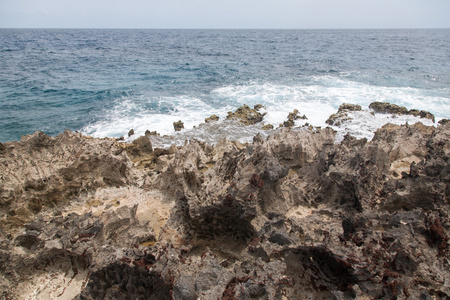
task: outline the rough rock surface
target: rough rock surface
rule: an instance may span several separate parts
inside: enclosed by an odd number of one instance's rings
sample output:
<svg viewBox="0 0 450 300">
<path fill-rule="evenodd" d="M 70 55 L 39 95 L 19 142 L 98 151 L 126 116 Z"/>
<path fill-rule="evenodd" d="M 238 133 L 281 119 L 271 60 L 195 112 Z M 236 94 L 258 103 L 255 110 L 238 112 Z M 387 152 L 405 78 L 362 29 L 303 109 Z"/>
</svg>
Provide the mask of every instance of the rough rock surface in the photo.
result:
<svg viewBox="0 0 450 300">
<path fill-rule="evenodd" d="M 395 105 L 397 104 L 392 104 L 385 102 L 373 102 L 368 106 L 376 112 L 381 113 L 388 113 L 402 115 L 409 115 L 418 116 L 422 118 L 424 118 L 431 119 L 434 123 L 435 121 L 435 116 L 429 112 L 421 110 L 413 109 L 408 110 L 406 107 Z"/>
<path fill-rule="evenodd" d="M 180 130 L 184 129 L 184 123 L 180 120 L 177 122 L 173 122 L 174 130 L 177 131 L 182 131 Z"/>
<path fill-rule="evenodd" d="M 164 150 L 153 149 L 147 137 L 132 144 L 123 144 L 107 139 L 94 139 L 68 132 L 54 138 L 38 132 L 18 142 L 0 144 L 0 211 L 1 215 L 0 250 L 0 297 L 7 299 L 354 299 L 448 299 L 450 295 L 449 207 L 450 183 L 450 125 L 430 127 L 419 124 L 400 126 L 389 124 L 378 130 L 371 143 L 348 136 L 339 144 L 334 144 L 335 133 L 332 129 L 295 131 L 283 129 L 266 139 L 256 136 L 252 144 L 246 145 L 224 139 L 214 146 L 193 140 L 182 147 Z"/>
<path fill-rule="evenodd" d="M 353 111 L 361 111 L 362 109 L 360 105 L 354 104 L 343 103 L 339 108 L 337 113 L 330 115 L 330 116 L 325 122 L 330 125 L 335 126 L 340 126 L 343 122 L 351 120 L 352 118 L 348 116 L 348 112 Z"/>
<path fill-rule="evenodd" d="M 340 112 L 351 111 L 361 111 L 362 109 L 360 105 L 356 104 L 343 103 L 339 108 L 338 110 L 339 114 Z"/>
<path fill-rule="evenodd" d="M 264 125 L 260 128 L 263 130 L 270 130 L 274 129 L 274 126 L 271 124 L 268 124 Z"/>
<path fill-rule="evenodd" d="M 445 125 L 450 123 L 450 119 L 441 119 L 438 123 L 442 125 Z"/>
<path fill-rule="evenodd" d="M 219 121 L 219 117 L 216 115 L 214 114 L 210 116 L 211 117 L 205 118 L 205 123 L 209 123 Z"/>
<path fill-rule="evenodd" d="M 287 117 L 287 121 L 286 121 L 282 124 L 280 124 L 280 127 L 285 127 L 290 128 L 294 127 L 295 123 L 295 120 L 301 119 L 305 120 L 307 119 L 306 115 L 301 116 L 299 115 L 299 111 L 296 109 L 294 109 L 294 111 L 289 113 Z"/>
<path fill-rule="evenodd" d="M 156 131 L 151 131 L 147 129 L 145 132 L 145 136 L 159 136 L 160 134 Z"/>
<path fill-rule="evenodd" d="M 244 105 L 240 107 L 234 112 L 228 112 L 227 119 L 236 120 L 240 122 L 245 125 L 250 125 L 258 123 L 262 121 L 264 116 L 265 115 L 259 112 L 263 107 L 263 106 L 259 104 L 254 106 L 253 110 L 248 106 L 244 104 Z"/>
</svg>

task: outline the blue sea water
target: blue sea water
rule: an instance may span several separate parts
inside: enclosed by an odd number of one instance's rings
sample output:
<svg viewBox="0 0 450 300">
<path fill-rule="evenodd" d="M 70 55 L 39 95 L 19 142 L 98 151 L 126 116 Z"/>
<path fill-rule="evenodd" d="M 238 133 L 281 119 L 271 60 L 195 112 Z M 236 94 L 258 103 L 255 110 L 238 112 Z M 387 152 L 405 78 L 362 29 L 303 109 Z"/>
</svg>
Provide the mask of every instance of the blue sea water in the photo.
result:
<svg viewBox="0 0 450 300">
<path fill-rule="evenodd" d="M 343 102 L 359 104 L 366 108 L 372 101 L 385 101 L 413 108 L 431 111 L 438 119 L 450 117 L 450 29 L 404 30 L 148 30 L 0 29 L 0 142 L 16 140 L 39 129 L 53 136 L 67 129 L 99 137 L 121 137 L 133 128 L 139 136 L 147 129 L 176 136 L 171 122 L 183 120 L 186 128 L 179 138 L 194 137 L 205 140 L 219 132 L 234 138 L 245 138 L 259 131 L 258 127 L 246 129 L 238 128 L 226 123 L 210 127 L 198 126 L 208 115 L 217 114 L 223 119 L 228 111 L 234 110 L 243 104 L 253 105 L 260 103 L 267 107 L 264 122 L 277 126 L 284 121 L 291 110 L 297 109 L 308 117 L 307 123 L 325 127 L 325 121 Z M 355 122 L 342 129 L 363 137 L 387 121 L 408 122 L 419 121 L 413 118 L 373 118 L 368 115 L 354 115 Z"/>
</svg>

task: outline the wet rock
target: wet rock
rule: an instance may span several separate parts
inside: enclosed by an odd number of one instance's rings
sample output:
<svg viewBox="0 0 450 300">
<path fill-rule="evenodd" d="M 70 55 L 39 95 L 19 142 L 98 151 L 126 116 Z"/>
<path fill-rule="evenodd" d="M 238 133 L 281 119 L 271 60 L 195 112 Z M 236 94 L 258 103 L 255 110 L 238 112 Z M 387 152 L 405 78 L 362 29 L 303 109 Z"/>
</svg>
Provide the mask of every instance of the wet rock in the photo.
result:
<svg viewBox="0 0 450 300">
<path fill-rule="evenodd" d="M 442 125 L 446 125 L 450 123 L 450 119 L 441 119 L 438 123 Z"/>
<path fill-rule="evenodd" d="M 342 103 L 344 104 L 341 104 L 338 110 L 338 114 L 339 113 L 347 111 L 361 111 L 362 109 L 360 105 L 356 104 Z"/>
<path fill-rule="evenodd" d="M 387 113 L 403 115 L 408 114 L 408 109 L 405 107 L 399 106 L 395 104 L 391 104 L 386 102 L 372 102 L 369 106 L 369 108 L 379 113 Z"/>
<path fill-rule="evenodd" d="M 244 105 L 240 107 L 234 112 L 228 112 L 227 119 L 237 120 L 243 124 L 246 125 L 252 125 L 260 122 L 263 120 L 264 114 L 262 114 L 256 109 L 252 109 L 248 106 L 244 104 Z"/>
<path fill-rule="evenodd" d="M 178 122 L 174 122 L 173 124 L 175 132 L 176 131 L 182 131 L 180 130 L 184 129 L 184 124 L 180 119 Z"/>
<path fill-rule="evenodd" d="M 422 118 L 425 118 L 430 119 L 434 122 L 435 122 L 435 118 L 434 115 L 427 111 L 420 110 L 414 109 L 412 109 L 408 111 L 408 113 L 409 115 L 418 116 Z"/>
<path fill-rule="evenodd" d="M 158 134 L 157 131 L 149 131 L 148 128 L 145 132 L 145 136 L 159 136 L 159 132 Z"/>
<path fill-rule="evenodd" d="M 265 130 L 270 130 L 274 129 L 274 126 L 271 124 L 267 124 L 263 126 L 262 129 Z"/>
<path fill-rule="evenodd" d="M 262 109 L 266 109 L 265 108 L 262 104 L 256 104 L 255 106 L 254 104 L 254 109 L 258 111 Z"/>
<path fill-rule="evenodd" d="M 435 123 L 435 119 L 434 115 L 427 111 L 426 111 L 414 109 L 409 110 L 405 107 L 396 105 L 397 104 L 392 104 L 385 102 L 372 102 L 368 107 L 378 113 L 388 113 L 402 115 L 409 115 L 418 116 L 422 118 L 424 118 L 431 119 Z"/>
<path fill-rule="evenodd" d="M 205 123 L 209 123 L 219 121 L 219 117 L 218 116 L 214 114 L 215 115 L 212 115 L 209 117 L 205 119 Z"/>
<path fill-rule="evenodd" d="M 337 113 L 330 115 L 328 119 L 324 122 L 332 126 L 341 126 L 344 122 L 352 120 L 352 117 L 349 116 L 349 112 L 360 111 L 362 110 L 361 106 L 356 104 L 352 104 L 344 103 L 340 105 L 340 106 Z"/>
<path fill-rule="evenodd" d="M 353 119 L 347 115 L 349 114 L 346 112 L 341 112 L 339 113 L 333 114 L 326 120 L 326 124 L 328 124 L 332 126 L 341 126 L 342 123 Z"/>
<path fill-rule="evenodd" d="M 135 134 L 134 129 L 130 129 L 130 131 L 128 133 L 128 137 L 130 137 Z"/>
<path fill-rule="evenodd" d="M 282 127 L 293 128 L 295 124 L 295 120 L 302 119 L 307 119 L 307 117 L 305 115 L 301 116 L 299 115 L 299 111 L 296 109 L 294 109 L 294 111 L 289 113 L 287 119 L 288 120 L 284 122 Z"/>
</svg>

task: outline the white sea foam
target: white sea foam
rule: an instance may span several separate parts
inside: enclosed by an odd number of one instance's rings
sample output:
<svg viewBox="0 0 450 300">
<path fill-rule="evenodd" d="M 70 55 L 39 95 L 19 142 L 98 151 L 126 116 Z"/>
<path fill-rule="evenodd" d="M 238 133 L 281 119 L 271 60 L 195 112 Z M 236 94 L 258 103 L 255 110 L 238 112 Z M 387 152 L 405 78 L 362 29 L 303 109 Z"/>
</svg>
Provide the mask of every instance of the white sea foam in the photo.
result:
<svg viewBox="0 0 450 300">
<path fill-rule="evenodd" d="M 369 111 L 358 111 L 354 112 L 349 112 L 348 116 L 350 120 L 342 122 L 341 126 L 330 126 L 337 131 L 336 142 L 342 141 L 345 135 L 349 134 L 359 139 L 362 138 L 372 139 L 376 130 L 386 124 L 389 123 L 400 125 L 407 123 L 410 124 L 421 122 L 426 125 L 431 126 L 435 124 L 429 119 L 424 119 L 408 115 L 400 115 L 400 116 L 389 114 L 373 114 Z"/>
<path fill-rule="evenodd" d="M 261 125 L 243 127 L 232 122 L 221 121 L 217 124 L 203 124 L 206 117 L 216 113 L 224 121 L 228 111 L 233 111 L 244 104 L 251 106 L 262 103 L 265 107 L 264 124 L 273 124 L 275 128 L 285 121 L 289 113 L 296 109 L 307 116 L 308 120 L 296 120 L 296 127 L 307 123 L 314 126 L 328 126 L 325 122 L 331 114 L 335 113 L 342 103 L 360 104 L 365 111 L 350 113 L 351 120 L 342 123 L 341 127 L 332 127 L 338 131 L 337 141 L 341 140 L 345 134 L 349 133 L 359 138 L 372 138 L 374 131 L 387 123 L 403 124 L 407 122 L 411 124 L 419 121 L 432 126 L 432 121 L 411 116 L 395 116 L 387 114 L 372 114 L 368 112 L 368 105 L 375 101 L 389 102 L 412 108 L 431 111 L 438 119 L 450 116 L 450 105 L 448 97 L 450 89 L 426 90 L 413 88 L 377 86 L 330 76 L 319 76 L 310 78 L 302 84 L 294 85 L 286 85 L 269 83 L 261 84 L 254 83 L 227 86 L 213 90 L 205 100 L 194 96 L 162 97 L 156 99 L 144 96 L 117 100 L 114 108 L 106 113 L 102 120 L 85 127 L 82 131 L 96 137 L 113 137 L 126 136 L 127 141 L 144 134 L 145 130 L 156 131 L 162 135 L 171 135 L 171 138 L 153 138 L 155 146 L 168 146 L 173 143 L 182 144 L 184 140 L 194 138 L 213 144 L 223 137 L 248 142 L 259 132 L 266 135 L 271 133 L 261 130 Z M 183 120 L 185 129 L 180 132 L 174 132 L 173 122 Z M 125 135 L 132 127 L 136 134 L 129 138 Z"/>
</svg>

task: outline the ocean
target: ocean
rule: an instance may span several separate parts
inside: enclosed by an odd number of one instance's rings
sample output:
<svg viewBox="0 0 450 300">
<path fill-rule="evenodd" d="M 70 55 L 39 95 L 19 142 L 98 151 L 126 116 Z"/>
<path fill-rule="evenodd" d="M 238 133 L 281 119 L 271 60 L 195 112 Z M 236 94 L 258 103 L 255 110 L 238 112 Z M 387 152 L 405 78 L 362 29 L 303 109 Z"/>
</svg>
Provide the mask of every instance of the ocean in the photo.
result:
<svg viewBox="0 0 450 300">
<path fill-rule="evenodd" d="M 360 104 L 366 111 L 371 102 L 382 101 L 431 112 L 439 119 L 450 117 L 450 29 L 372 30 L 155 30 L 47 29 L 0 29 L 0 142 L 20 140 L 21 136 L 40 130 L 50 135 L 57 135 L 67 129 L 96 137 L 125 137 L 129 140 L 143 134 L 147 129 L 170 137 L 152 137 L 154 145 L 166 147 L 173 143 L 180 144 L 190 137 L 213 143 L 224 136 L 244 142 L 250 141 L 256 133 L 271 134 L 257 125 L 246 127 L 223 121 L 229 111 L 233 111 L 242 105 L 264 104 L 266 114 L 263 122 L 278 127 L 295 108 L 307 116 L 308 120 L 298 120 L 296 125 L 308 124 L 324 127 L 326 119 L 343 103 Z M 352 120 L 336 128 L 341 137 L 348 132 L 359 138 L 371 138 L 375 130 L 387 122 L 402 123 L 419 121 L 432 126 L 432 121 L 411 116 L 374 115 L 366 112 L 352 114 Z M 205 118 L 217 114 L 222 120 L 214 124 L 202 124 Z M 173 122 L 183 120 L 185 129 L 180 132 L 174 132 Z M 134 128 L 135 134 L 129 138 L 127 132 Z"/>
</svg>

